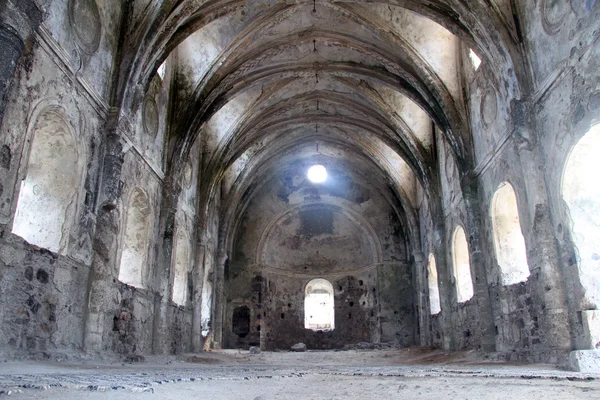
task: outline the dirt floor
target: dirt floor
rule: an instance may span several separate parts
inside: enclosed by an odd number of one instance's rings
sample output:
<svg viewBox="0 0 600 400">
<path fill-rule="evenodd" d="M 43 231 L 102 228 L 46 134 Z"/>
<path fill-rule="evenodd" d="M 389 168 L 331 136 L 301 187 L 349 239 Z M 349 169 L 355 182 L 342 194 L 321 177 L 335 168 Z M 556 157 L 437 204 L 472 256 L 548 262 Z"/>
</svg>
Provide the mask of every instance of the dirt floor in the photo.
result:
<svg viewBox="0 0 600 400">
<path fill-rule="evenodd" d="M 165 399 L 238 399 L 242 400 L 299 399 L 327 400 L 332 399 L 519 399 L 600 399 L 600 376 L 563 371 L 551 365 L 512 364 L 487 361 L 474 352 L 448 354 L 443 352 L 416 348 L 406 349 L 331 351 L 311 351 L 304 353 L 274 352 L 251 355 L 246 351 L 223 351 L 173 357 L 147 357 L 144 363 L 130 363 L 113 360 L 99 362 L 73 357 L 51 361 L 6 361 L 0 364 L 0 397 L 8 396 L 18 399 Z"/>
</svg>

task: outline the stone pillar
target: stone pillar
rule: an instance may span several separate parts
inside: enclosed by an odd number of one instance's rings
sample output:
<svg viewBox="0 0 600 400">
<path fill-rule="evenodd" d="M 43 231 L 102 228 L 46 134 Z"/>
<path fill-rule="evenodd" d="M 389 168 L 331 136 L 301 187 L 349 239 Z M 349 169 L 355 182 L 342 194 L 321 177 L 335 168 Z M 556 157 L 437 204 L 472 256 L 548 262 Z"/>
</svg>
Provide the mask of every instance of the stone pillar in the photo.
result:
<svg viewBox="0 0 600 400">
<path fill-rule="evenodd" d="M 481 209 L 482 200 L 479 194 L 478 182 L 467 177 L 461 180 L 461 186 L 467 217 L 467 230 L 471 271 L 474 282 L 474 298 L 477 303 L 481 330 L 481 341 L 482 349 L 486 352 L 492 352 L 496 351 L 496 337 L 493 311 L 491 303 L 487 276 L 486 261 L 484 255 L 484 249 L 482 249 L 482 242 L 483 218 L 489 218 L 486 214 L 482 214 Z"/>
<path fill-rule="evenodd" d="M 158 256 L 156 270 L 156 284 L 157 294 L 155 298 L 154 315 L 153 340 L 153 354 L 168 354 L 170 351 L 169 336 L 169 306 L 172 288 L 170 281 L 173 247 L 176 212 L 176 200 L 178 196 L 173 194 L 173 191 L 168 189 L 171 185 L 165 184 L 163 194 L 163 203 L 161 208 L 160 225 L 159 232 L 162 232 L 159 242 Z"/>
<path fill-rule="evenodd" d="M 443 215 L 442 213 L 434 213 L 432 209 L 433 228 L 433 250 L 435 255 L 438 274 L 438 284 L 440 299 L 441 311 L 439 317 L 440 326 L 443 336 L 443 346 L 445 350 L 454 350 L 456 346 L 455 330 L 453 320 L 453 309 L 452 305 L 456 303 L 456 292 L 453 288 L 451 282 L 453 278 L 452 267 L 452 261 L 449 259 L 450 249 L 447 248 L 449 241 L 447 237 Z"/>
<path fill-rule="evenodd" d="M 191 340 L 192 346 L 192 352 L 202 352 L 204 345 L 204 339 L 202 335 L 202 295 L 204 279 L 206 248 L 206 238 L 204 229 L 198 229 L 200 238 L 196 246 L 195 266 L 193 272 L 193 289 L 194 287 L 193 297 L 192 336 Z"/>
<path fill-rule="evenodd" d="M 31 38 L 34 34 L 42 20 L 42 13 L 38 6 L 34 0 L 19 0 L 14 2 L 0 1 L 0 125 L 1 125 L 8 96 L 19 61 L 25 53 L 27 49 L 26 43 L 30 42 Z"/>
<path fill-rule="evenodd" d="M 568 307 L 568 301 L 565 290 L 565 282 L 561 267 L 561 259 L 558 244 L 554 232 L 544 171 L 544 164 L 542 160 L 533 119 L 533 111 L 530 103 L 525 101 L 512 103 L 512 113 L 515 126 L 514 136 L 521 164 L 526 190 L 529 218 L 533 225 L 531 231 L 532 236 L 527 243 L 529 248 L 535 248 L 534 259 L 530 260 L 531 274 L 537 278 L 536 296 L 535 303 L 539 308 L 539 327 L 542 347 L 537 352 L 562 353 L 571 349 L 572 345 Z M 555 361 L 551 359 L 544 361 Z"/>
<path fill-rule="evenodd" d="M 428 284 L 427 261 L 422 251 L 415 250 L 413 253 L 413 269 L 415 272 L 414 286 L 415 285 L 417 294 L 416 303 L 418 310 L 417 319 L 418 317 L 419 339 L 419 344 L 422 346 L 426 346 L 431 345 L 430 313 Z"/>
<path fill-rule="evenodd" d="M 224 294 L 225 287 L 224 276 L 225 266 L 228 261 L 228 257 L 223 249 L 219 249 L 213 286 L 213 319 L 211 324 L 213 332 L 213 348 L 222 348 L 223 332 L 223 322 L 225 302 L 225 292 Z"/>
<path fill-rule="evenodd" d="M 5 107 L 9 92 L 18 61 L 24 52 L 25 48 L 24 44 L 17 32 L 12 27 L 0 23 L 0 126 L 2 122 Z"/>
<path fill-rule="evenodd" d="M 104 340 L 112 325 L 111 313 L 119 303 L 118 292 L 114 287 L 113 280 L 116 276 L 116 261 L 118 250 L 119 227 L 121 219 L 118 203 L 121 195 L 121 188 L 120 179 L 123 160 L 123 145 L 118 135 L 114 134 L 109 134 L 106 139 L 101 181 L 100 185 L 101 203 L 98 212 L 97 227 L 92 246 L 92 266 L 88 286 L 88 300 L 86 306 L 84 337 L 84 349 L 89 352 L 98 352 L 106 350 L 107 345 Z"/>
</svg>

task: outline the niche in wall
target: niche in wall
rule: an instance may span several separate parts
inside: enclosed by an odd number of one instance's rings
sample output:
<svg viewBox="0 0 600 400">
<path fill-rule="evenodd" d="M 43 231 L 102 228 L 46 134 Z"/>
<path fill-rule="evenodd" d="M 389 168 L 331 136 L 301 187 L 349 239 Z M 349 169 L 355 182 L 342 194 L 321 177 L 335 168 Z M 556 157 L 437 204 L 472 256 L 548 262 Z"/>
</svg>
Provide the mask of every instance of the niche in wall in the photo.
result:
<svg viewBox="0 0 600 400">
<path fill-rule="evenodd" d="M 69 232 L 77 206 L 77 197 L 80 178 L 79 156 L 76 141 L 70 125 L 59 112 L 51 110 L 40 115 L 35 125 L 27 165 L 27 174 L 21 185 L 12 232 L 30 243 L 65 255 Z"/>
</svg>

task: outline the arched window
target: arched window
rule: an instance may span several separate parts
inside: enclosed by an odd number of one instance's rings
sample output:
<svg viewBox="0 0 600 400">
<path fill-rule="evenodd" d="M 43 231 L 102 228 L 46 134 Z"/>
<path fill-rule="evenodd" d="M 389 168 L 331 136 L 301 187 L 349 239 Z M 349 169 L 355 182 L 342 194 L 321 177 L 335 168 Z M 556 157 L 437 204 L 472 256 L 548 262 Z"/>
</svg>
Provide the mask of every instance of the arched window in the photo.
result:
<svg viewBox="0 0 600 400">
<path fill-rule="evenodd" d="M 500 185 L 493 198 L 492 203 L 492 215 L 494 242 L 497 260 L 501 271 L 501 280 L 504 285 L 509 285 L 521 282 L 526 281 L 530 274 L 527 259 L 525 241 L 521 229 L 516 196 L 513 188 L 507 181 Z"/>
<path fill-rule="evenodd" d="M 129 205 L 127 209 L 127 215 L 123 247 L 121 258 L 119 273 L 119 280 L 129 285 L 140 288 L 144 287 L 143 280 L 148 251 L 148 238 L 150 209 L 148 200 L 144 192 L 139 188 L 134 190 L 130 198 Z"/>
<path fill-rule="evenodd" d="M 315 279 L 308 283 L 305 290 L 305 328 L 315 331 L 320 330 L 332 330 L 335 328 L 334 317 L 334 292 L 332 284 L 328 281 L 323 279 Z"/>
<path fill-rule="evenodd" d="M 454 276 L 456 281 L 457 297 L 459 303 L 465 302 L 472 298 L 474 293 L 470 267 L 469 251 L 465 233 L 462 227 L 459 226 L 455 231 L 453 239 L 453 264 Z"/>
<path fill-rule="evenodd" d="M 22 237 L 30 243 L 62 254 L 66 252 L 69 229 L 72 223 L 77 204 L 77 195 L 80 182 L 79 173 L 79 158 L 76 142 L 70 127 L 61 114 L 54 111 L 47 111 L 38 118 L 35 127 L 27 167 L 27 175 L 21 185 L 12 232 Z"/>
<path fill-rule="evenodd" d="M 569 156 L 564 169 L 562 187 L 562 195 L 568 207 L 572 223 L 572 237 L 576 250 L 581 284 L 585 290 L 586 300 L 596 306 L 600 304 L 600 186 L 596 175 L 600 169 L 600 124 L 593 127 L 576 145 Z"/>
<path fill-rule="evenodd" d="M 181 231 L 179 231 L 176 241 L 175 262 L 174 277 L 172 295 L 172 300 L 179 305 L 185 305 L 187 297 L 188 274 L 190 263 L 189 248 L 190 246 L 188 237 Z"/>
<path fill-rule="evenodd" d="M 432 315 L 438 314 L 441 310 L 438 282 L 438 277 L 436 263 L 434 255 L 430 253 L 428 264 L 428 283 L 429 289 L 430 309 Z"/>
</svg>

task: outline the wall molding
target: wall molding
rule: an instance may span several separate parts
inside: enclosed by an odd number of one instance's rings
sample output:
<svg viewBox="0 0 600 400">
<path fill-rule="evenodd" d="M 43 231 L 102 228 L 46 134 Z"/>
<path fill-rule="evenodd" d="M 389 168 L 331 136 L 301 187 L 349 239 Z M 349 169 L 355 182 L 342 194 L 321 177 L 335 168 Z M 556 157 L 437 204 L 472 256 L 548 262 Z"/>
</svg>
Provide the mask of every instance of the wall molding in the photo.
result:
<svg viewBox="0 0 600 400">
<path fill-rule="evenodd" d="M 101 118 L 101 119 L 106 120 L 109 114 L 110 108 L 108 104 L 94 87 L 84 78 L 79 75 L 80 64 L 76 70 L 74 66 L 75 61 L 54 38 L 48 28 L 41 24 L 37 30 L 36 35 L 36 40 L 62 71 L 70 78 L 72 82 L 77 84 L 82 91 L 83 95 Z"/>
</svg>

